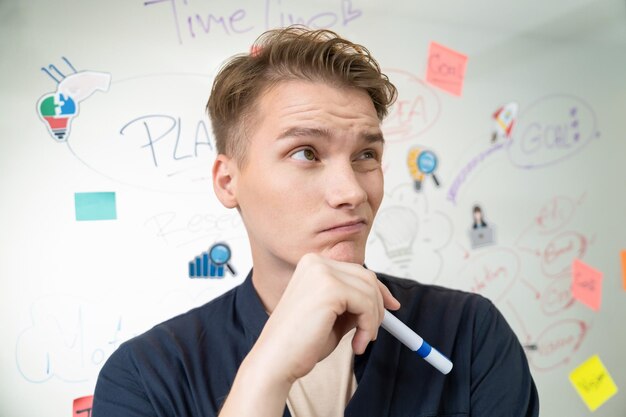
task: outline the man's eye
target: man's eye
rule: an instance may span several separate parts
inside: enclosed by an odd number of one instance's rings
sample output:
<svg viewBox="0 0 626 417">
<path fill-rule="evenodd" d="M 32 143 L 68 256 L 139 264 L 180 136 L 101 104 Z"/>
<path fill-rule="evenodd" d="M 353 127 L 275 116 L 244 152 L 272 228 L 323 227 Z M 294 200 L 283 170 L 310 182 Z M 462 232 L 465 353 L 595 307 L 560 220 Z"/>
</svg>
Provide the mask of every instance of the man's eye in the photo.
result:
<svg viewBox="0 0 626 417">
<path fill-rule="evenodd" d="M 366 151 L 361 154 L 360 159 L 366 159 L 364 160 L 373 159 L 377 159 L 377 154 L 375 151 L 369 150 L 370 151 Z"/>
<path fill-rule="evenodd" d="M 315 161 L 316 159 L 315 153 L 312 149 L 308 148 L 307 148 L 297 151 L 290 156 L 294 159 L 304 161 Z"/>
</svg>

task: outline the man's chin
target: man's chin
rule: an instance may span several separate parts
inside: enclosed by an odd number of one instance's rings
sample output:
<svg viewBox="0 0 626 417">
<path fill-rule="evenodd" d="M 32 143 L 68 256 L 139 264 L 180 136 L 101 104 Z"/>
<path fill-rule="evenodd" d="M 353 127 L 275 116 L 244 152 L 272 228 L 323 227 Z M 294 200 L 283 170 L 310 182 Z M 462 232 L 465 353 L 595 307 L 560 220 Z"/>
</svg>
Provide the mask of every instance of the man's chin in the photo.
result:
<svg viewBox="0 0 626 417">
<path fill-rule="evenodd" d="M 322 250 L 319 254 L 330 259 L 342 262 L 346 262 L 360 264 L 364 264 L 365 253 L 365 249 L 363 245 L 360 245 L 354 242 L 347 241 L 343 242 L 340 242 Z"/>
</svg>

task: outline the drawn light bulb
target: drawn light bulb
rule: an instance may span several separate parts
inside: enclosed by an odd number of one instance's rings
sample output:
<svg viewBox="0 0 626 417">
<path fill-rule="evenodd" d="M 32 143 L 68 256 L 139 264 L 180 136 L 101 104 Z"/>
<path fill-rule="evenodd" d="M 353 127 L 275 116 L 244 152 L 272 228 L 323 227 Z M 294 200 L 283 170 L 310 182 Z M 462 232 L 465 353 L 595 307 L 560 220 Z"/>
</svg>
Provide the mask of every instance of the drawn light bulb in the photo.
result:
<svg viewBox="0 0 626 417">
<path fill-rule="evenodd" d="M 64 141 L 70 126 L 71 119 L 77 112 L 77 107 L 75 102 L 71 97 L 58 93 L 52 93 L 41 98 L 38 107 L 39 114 L 46 124 L 51 134 L 59 141 Z"/>
<path fill-rule="evenodd" d="M 393 206 L 380 211 L 374 226 L 374 233 L 381 241 L 387 255 L 394 264 L 396 264 L 402 268 L 406 268 L 412 257 L 412 248 L 418 232 L 418 218 L 416 213 L 412 210 L 406 207 L 398 206 Z"/>
</svg>

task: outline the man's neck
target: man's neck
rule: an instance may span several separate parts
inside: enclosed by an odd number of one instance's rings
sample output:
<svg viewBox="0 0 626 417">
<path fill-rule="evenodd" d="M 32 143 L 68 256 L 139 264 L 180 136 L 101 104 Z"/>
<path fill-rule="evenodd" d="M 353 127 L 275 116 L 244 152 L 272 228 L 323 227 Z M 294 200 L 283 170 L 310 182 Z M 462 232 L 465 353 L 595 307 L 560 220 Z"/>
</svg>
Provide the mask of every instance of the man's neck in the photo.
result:
<svg viewBox="0 0 626 417">
<path fill-rule="evenodd" d="M 253 268 L 252 279 L 253 285 L 265 309 L 268 313 L 272 312 L 280 300 L 294 272 L 294 266 L 282 263 L 279 265 L 262 261 L 253 259 Z"/>
</svg>

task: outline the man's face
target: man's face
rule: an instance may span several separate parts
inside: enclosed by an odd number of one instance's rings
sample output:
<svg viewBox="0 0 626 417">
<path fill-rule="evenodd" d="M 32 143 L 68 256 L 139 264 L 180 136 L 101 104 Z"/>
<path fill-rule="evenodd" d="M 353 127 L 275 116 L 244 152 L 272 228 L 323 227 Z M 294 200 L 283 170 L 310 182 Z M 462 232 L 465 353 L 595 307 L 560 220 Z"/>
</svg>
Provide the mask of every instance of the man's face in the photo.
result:
<svg viewBox="0 0 626 417">
<path fill-rule="evenodd" d="M 381 167 L 383 139 L 375 109 L 369 96 L 363 90 L 332 87 L 328 84 L 303 81 L 285 81 L 267 91 L 259 100 L 250 123 L 245 166 L 238 169 L 235 178 L 235 196 L 250 239 L 254 263 L 272 267 L 293 267 L 305 253 L 314 252 L 336 260 L 363 264 L 366 240 L 383 196 L 383 176 Z"/>
</svg>

